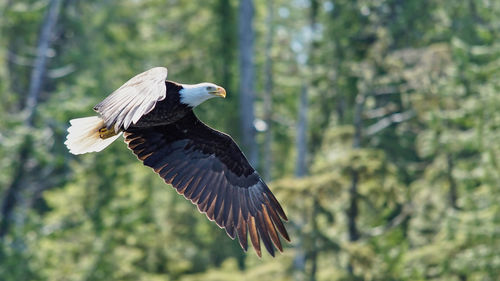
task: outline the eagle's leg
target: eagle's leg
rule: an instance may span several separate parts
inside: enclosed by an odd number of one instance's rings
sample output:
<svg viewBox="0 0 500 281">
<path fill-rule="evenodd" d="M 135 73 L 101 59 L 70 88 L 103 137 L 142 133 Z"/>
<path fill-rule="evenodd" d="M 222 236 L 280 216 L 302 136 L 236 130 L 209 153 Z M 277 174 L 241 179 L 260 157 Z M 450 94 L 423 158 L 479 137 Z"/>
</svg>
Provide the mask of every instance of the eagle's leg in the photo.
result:
<svg viewBox="0 0 500 281">
<path fill-rule="evenodd" d="M 108 129 L 105 127 L 103 127 L 99 129 L 99 135 L 101 139 L 106 139 L 116 135 L 115 131 L 111 128 L 112 129 Z"/>
</svg>

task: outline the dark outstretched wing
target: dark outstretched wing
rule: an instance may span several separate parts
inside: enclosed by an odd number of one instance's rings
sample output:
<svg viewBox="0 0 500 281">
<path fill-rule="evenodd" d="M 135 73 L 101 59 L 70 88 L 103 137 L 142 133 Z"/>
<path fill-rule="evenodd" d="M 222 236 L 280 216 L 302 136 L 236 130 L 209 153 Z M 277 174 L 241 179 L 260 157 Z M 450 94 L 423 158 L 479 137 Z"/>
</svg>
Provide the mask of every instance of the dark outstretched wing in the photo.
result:
<svg viewBox="0 0 500 281">
<path fill-rule="evenodd" d="M 290 241 L 282 220 L 288 220 L 279 203 L 270 190 L 257 173 L 250 165 L 241 151 L 230 136 L 212 129 L 200 121 L 191 111 L 187 116 L 175 123 L 167 125 L 139 129 L 129 128 L 124 135 L 129 147 L 145 165 L 150 167 L 187 199 L 198 206 L 199 211 L 205 213 L 210 220 L 214 220 L 233 239 L 237 235 L 241 246 L 246 252 L 247 248 L 247 232 L 249 233 L 252 244 L 258 255 L 261 257 L 260 238 L 270 254 L 274 256 L 274 250 L 273 243 L 282 252 L 282 248 L 278 234 Z"/>
</svg>

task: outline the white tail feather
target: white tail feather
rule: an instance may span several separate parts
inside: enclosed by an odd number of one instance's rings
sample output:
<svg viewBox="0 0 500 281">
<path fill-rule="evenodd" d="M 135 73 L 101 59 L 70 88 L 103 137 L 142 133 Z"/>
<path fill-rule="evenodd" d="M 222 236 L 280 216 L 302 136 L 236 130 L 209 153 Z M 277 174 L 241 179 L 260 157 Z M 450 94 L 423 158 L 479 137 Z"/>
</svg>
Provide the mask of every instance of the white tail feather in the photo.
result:
<svg viewBox="0 0 500 281">
<path fill-rule="evenodd" d="M 70 120 L 71 125 L 68 129 L 67 139 L 65 143 L 71 154 L 81 154 L 91 152 L 99 152 L 116 140 L 121 134 L 121 132 L 114 136 L 104 139 L 100 138 L 99 129 L 105 126 L 103 120 L 96 116 L 80 118 Z"/>
</svg>

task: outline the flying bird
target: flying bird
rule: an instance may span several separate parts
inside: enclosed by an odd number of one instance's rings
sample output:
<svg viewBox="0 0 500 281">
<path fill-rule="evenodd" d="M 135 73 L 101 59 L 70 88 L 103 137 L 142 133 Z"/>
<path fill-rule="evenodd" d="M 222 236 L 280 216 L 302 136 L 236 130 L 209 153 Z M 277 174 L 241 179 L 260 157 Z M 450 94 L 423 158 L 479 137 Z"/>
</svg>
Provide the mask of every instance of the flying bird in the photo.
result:
<svg viewBox="0 0 500 281">
<path fill-rule="evenodd" d="M 283 223 L 287 218 L 279 202 L 230 136 L 211 128 L 198 119 L 192 109 L 207 100 L 216 97 L 226 98 L 226 89 L 211 83 L 182 84 L 166 80 L 168 71 L 163 67 L 155 67 L 132 78 L 94 107 L 98 115 L 70 120 L 66 145 L 72 154 L 79 154 L 101 151 L 122 135 L 128 146 L 143 164 L 150 167 L 180 194 L 197 206 L 199 211 L 206 214 L 209 219 L 225 230 L 233 240 L 237 235 L 241 247 L 246 251 L 248 246 L 247 235 L 258 256 L 261 256 L 261 240 L 268 252 L 274 257 L 275 248 L 283 252 L 279 234 L 287 241 L 291 241 Z"/>
</svg>

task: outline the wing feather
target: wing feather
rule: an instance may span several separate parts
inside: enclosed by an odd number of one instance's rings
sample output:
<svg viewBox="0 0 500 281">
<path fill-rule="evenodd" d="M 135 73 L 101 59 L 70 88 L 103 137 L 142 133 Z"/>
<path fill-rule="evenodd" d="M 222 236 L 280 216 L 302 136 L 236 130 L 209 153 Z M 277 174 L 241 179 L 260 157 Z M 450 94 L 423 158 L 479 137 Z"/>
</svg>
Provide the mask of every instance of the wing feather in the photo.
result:
<svg viewBox="0 0 500 281">
<path fill-rule="evenodd" d="M 239 211 L 237 229 L 238 239 L 240 243 L 240 245 L 243 249 L 246 252 L 248 248 L 247 237 L 247 224 L 242 215 L 242 211 L 240 209 Z"/>
<path fill-rule="evenodd" d="M 236 236 L 235 233 L 235 229 L 234 222 L 230 218 L 226 223 L 225 228 L 226 232 L 230 238 L 234 240 Z"/>
<path fill-rule="evenodd" d="M 157 102 L 163 100 L 166 96 L 166 87 L 165 82 L 168 72 L 167 68 L 161 67 L 156 67 L 135 76 L 129 80 L 100 103 L 95 106 L 94 110 L 98 112 L 108 128 L 114 127 L 114 131 L 119 131 L 122 127 L 125 131 L 131 124 L 137 123 L 140 118 L 154 109 Z"/>
<path fill-rule="evenodd" d="M 277 233 L 274 225 L 271 220 L 267 211 L 267 207 L 264 205 L 262 205 L 263 212 L 262 217 L 265 222 L 266 225 L 270 236 L 273 242 L 281 252 L 283 251 L 282 246 Z"/>
<path fill-rule="evenodd" d="M 131 128 L 125 132 L 125 140 L 130 148 L 144 163 L 160 175 L 167 183 L 171 183 L 177 192 L 197 206 L 199 211 L 206 214 L 207 218 L 226 230 L 227 235 L 233 239 L 237 236 L 241 247 L 246 251 L 248 247 L 247 235 L 258 256 L 261 256 L 261 240 L 268 252 L 274 257 L 276 247 L 279 251 L 283 251 L 280 236 L 290 242 L 289 236 L 283 223 L 286 216 L 281 206 L 267 186 L 253 169 L 232 139 L 228 136 L 210 128 L 197 119 L 192 112 L 184 118 L 173 124 L 144 128 Z"/>
<path fill-rule="evenodd" d="M 259 257 L 261 257 L 262 253 L 261 255 L 260 239 L 258 234 L 255 221 L 255 217 L 251 216 L 250 216 L 248 221 L 248 225 L 251 243 L 252 243 L 254 249 Z"/>
</svg>

